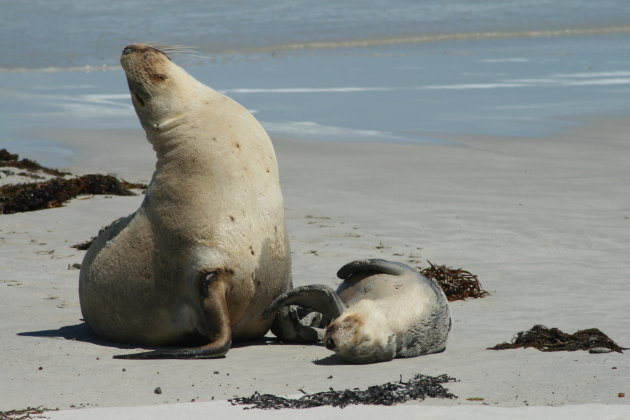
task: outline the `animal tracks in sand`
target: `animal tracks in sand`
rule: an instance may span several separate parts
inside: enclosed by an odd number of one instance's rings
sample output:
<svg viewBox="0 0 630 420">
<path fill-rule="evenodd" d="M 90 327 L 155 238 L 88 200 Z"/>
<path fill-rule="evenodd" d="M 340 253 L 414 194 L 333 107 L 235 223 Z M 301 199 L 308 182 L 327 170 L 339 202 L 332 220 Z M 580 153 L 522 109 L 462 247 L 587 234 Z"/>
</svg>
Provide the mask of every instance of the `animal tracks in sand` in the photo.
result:
<svg viewBox="0 0 630 420">
<path fill-rule="evenodd" d="M 338 217 L 311 214 L 301 215 L 293 215 L 288 209 L 287 214 L 291 242 L 294 255 L 298 254 L 316 257 L 335 257 L 354 258 L 358 257 L 356 250 L 361 249 L 365 257 L 376 257 L 389 259 L 412 264 L 419 264 L 425 261 L 422 253 L 423 249 L 415 244 L 399 244 L 394 240 L 388 241 L 383 234 L 374 232 L 367 228 L 360 227 Z M 296 228 L 291 229 L 292 223 Z M 353 250 L 347 253 L 346 250 Z"/>
</svg>

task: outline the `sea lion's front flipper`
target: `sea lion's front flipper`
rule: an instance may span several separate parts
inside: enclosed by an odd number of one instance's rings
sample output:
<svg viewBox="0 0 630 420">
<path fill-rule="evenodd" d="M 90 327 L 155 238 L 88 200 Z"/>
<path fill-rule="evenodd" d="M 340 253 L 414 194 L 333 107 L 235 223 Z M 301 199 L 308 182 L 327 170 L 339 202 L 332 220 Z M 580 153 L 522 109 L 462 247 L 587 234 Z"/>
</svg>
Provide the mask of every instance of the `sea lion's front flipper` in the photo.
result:
<svg viewBox="0 0 630 420">
<path fill-rule="evenodd" d="M 386 274 L 398 276 L 411 272 L 418 274 L 413 268 L 405 264 L 382 259 L 366 259 L 362 260 L 356 260 L 349 263 L 340 268 L 337 273 L 338 278 L 346 280 L 356 273 L 365 273 L 366 275 L 377 274 Z"/>
<path fill-rule="evenodd" d="M 331 321 L 318 312 L 311 312 L 295 305 L 288 305 L 281 308 L 278 312 L 271 327 L 271 331 L 283 342 L 298 343 L 317 343 L 323 339 L 325 332 L 324 328 Z"/>
<path fill-rule="evenodd" d="M 204 317 L 202 324 L 198 328 L 200 334 L 206 337 L 212 337 L 212 342 L 204 346 L 193 348 L 166 349 L 133 354 L 113 356 L 117 359 L 194 359 L 217 358 L 225 356 L 230 348 L 232 338 L 226 296 L 226 278 L 217 271 L 206 272 L 199 275 L 199 285 Z"/>
<path fill-rule="evenodd" d="M 266 318 L 277 311 L 271 331 L 284 342 L 317 342 L 322 340 L 325 326 L 342 313 L 346 307 L 334 290 L 327 286 L 321 285 L 309 285 L 293 289 L 276 298 L 266 309 L 262 317 Z"/>
<path fill-rule="evenodd" d="M 263 318 L 268 318 L 272 313 L 287 305 L 296 305 L 314 311 L 319 312 L 329 318 L 334 319 L 342 314 L 346 307 L 334 290 L 327 286 L 323 285 L 306 285 L 288 291 L 276 298 L 265 310 L 263 314 Z"/>
</svg>

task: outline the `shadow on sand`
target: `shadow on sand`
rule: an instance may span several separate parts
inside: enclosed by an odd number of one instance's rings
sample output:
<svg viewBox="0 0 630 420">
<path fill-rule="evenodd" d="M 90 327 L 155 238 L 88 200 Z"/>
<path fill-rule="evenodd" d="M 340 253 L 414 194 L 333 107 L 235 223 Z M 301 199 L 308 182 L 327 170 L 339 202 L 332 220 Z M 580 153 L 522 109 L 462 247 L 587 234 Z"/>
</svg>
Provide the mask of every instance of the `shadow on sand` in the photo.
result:
<svg viewBox="0 0 630 420">
<path fill-rule="evenodd" d="M 82 322 L 80 324 L 64 326 L 57 329 L 22 332 L 16 334 L 19 336 L 30 337 L 53 338 L 63 338 L 68 340 L 72 340 L 91 343 L 104 346 L 126 349 L 136 348 L 135 346 L 131 346 L 104 340 L 98 337 L 86 323 Z"/>
<path fill-rule="evenodd" d="M 177 346 L 147 346 L 127 344 L 114 342 L 102 339 L 96 335 L 87 323 L 83 322 L 78 324 L 65 326 L 55 329 L 23 332 L 17 333 L 18 336 L 29 337 L 52 338 L 63 338 L 67 340 L 71 340 L 85 342 L 108 347 L 129 350 L 137 349 L 154 350 L 174 349 L 188 347 L 202 346 L 208 343 L 207 339 L 203 337 L 193 338 L 184 342 Z M 238 342 L 232 343 L 231 348 L 237 348 L 253 346 L 266 346 L 277 341 L 274 337 L 264 337 L 259 340 Z"/>
</svg>

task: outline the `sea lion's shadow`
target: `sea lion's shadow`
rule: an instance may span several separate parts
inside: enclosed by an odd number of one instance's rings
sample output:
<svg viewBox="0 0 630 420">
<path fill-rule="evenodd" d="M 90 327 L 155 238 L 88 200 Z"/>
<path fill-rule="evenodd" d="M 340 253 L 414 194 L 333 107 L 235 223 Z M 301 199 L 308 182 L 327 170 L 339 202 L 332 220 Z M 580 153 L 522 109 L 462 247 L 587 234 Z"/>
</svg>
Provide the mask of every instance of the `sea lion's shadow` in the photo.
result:
<svg viewBox="0 0 630 420">
<path fill-rule="evenodd" d="M 18 336 L 29 337 L 54 338 L 62 338 L 69 340 L 92 343 L 98 345 L 123 349 L 135 349 L 139 348 L 156 349 L 165 347 L 158 347 L 127 345 L 105 340 L 98 337 L 89 326 L 87 323 L 83 322 L 78 324 L 65 326 L 55 329 L 23 332 L 17 333 Z M 232 344 L 231 348 L 238 348 L 255 346 L 284 345 L 281 341 L 274 337 L 265 336 L 261 339 L 257 340 L 238 342 Z M 323 366 L 346 365 L 350 364 L 334 354 L 333 354 L 322 359 L 313 360 L 312 364 Z M 188 344 L 193 345 L 201 345 L 206 343 L 192 339 Z"/>
<path fill-rule="evenodd" d="M 63 338 L 67 340 L 86 342 L 99 345 L 124 349 L 131 349 L 136 347 L 113 342 L 101 339 L 94 333 L 87 323 L 84 322 L 79 324 L 65 326 L 55 329 L 23 332 L 17 333 L 18 336 L 50 338 Z"/>
<path fill-rule="evenodd" d="M 27 337 L 54 338 L 64 338 L 62 339 L 91 343 L 97 345 L 122 349 L 134 349 L 143 348 L 149 350 L 153 350 L 169 348 L 192 347 L 207 344 L 207 339 L 202 337 L 192 338 L 183 341 L 180 346 L 153 346 L 131 345 L 105 340 L 97 336 L 87 323 L 83 322 L 78 324 L 65 326 L 56 329 L 21 332 L 17 333 L 18 336 Z M 270 344 L 276 344 L 280 342 L 274 337 L 270 337 L 266 336 L 258 340 L 245 341 L 232 343 L 231 348 L 238 348 L 254 346 L 266 346 Z"/>
</svg>

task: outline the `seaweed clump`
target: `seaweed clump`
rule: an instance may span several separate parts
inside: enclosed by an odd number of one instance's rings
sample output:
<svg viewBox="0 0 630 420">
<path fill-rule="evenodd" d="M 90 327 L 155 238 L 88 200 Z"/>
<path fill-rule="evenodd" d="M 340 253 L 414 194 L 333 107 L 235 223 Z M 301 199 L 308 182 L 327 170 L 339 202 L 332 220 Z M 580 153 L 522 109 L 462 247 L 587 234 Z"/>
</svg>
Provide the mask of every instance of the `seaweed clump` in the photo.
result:
<svg viewBox="0 0 630 420">
<path fill-rule="evenodd" d="M 621 347 L 600 330 L 595 328 L 580 330 L 573 334 L 568 334 L 556 328 L 548 328 L 542 325 L 536 325 L 529 330 L 518 332 L 516 336 L 511 343 L 502 343 L 487 349 L 492 350 L 500 350 L 533 347 L 541 351 L 547 352 L 556 351 L 570 351 L 585 350 L 606 349 L 620 353 L 628 348 Z"/>
<path fill-rule="evenodd" d="M 25 408 L 27 409 L 16 410 L 0 411 L 0 420 L 17 420 L 32 419 L 31 415 L 36 415 L 35 419 L 36 418 L 41 418 L 43 413 L 46 411 L 57 411 L 45 408 L 39 407 L 34 408 L 32 407 Z"/>
<path fill-rule="evenodd" d="M 96 239 L 103 231 L 102 229 L 97 236 L 92 237 L 88 240 L 69 246 L 72 248 L 74 248 L 78 250 L 82 250 L 84 251 L 88 249 Z"/>
<path fill-rule="evenodd" d="M 436 281 L 443 290 L 449 301 L 464 300 L 468 298 L 482 298 L 490 294 L 482 289 L 477 276 L 463 269 L 454 269 L 443 265 L 439 266 L 434 264 L 427 260 L 430 266 L 426 268 L 422 269 L 418 267 L 423 275 Z"/>
<path fill-rule="evenodd" d="M 134 188 L 146 188 L 145 184 L 132 184 L 108 175 L 90 174 L 68 179 L 56 178 L 43 182 L 30 183 L 13 185 L 7 185 L 0 187 L 0 213 L 5 214 L 59 207 L 65 202 L 79 195 L 90 194 L 136 195 L 129 189 Z"/>
<path fill-rule="evenodd" d="M 348 405 L 381 405 L 390 406 L 412 400 L 423 400 L 427 397 L 434 398 L 446 398 L 451 399 L 458 398 L 441 385 L 456 380 L 444 374 L 436 377 L 418 374 L 406 382 L 401 379 L 396 382 L 391 382 L 381 385 L 370 386 L 366 391 L 357 389 L 336 391 L 331 388 L 329 391 L 307 394 L 297 399 L 286 398 L 268 394 L 255 393 L 249 397 L 240 397 L 229 400 L 232 405 L 253 405 L 244 409 L 256 408 L 261 409 L 277 409 L 288 408 L 297 409 L 330 406 L 343 408 Z"/>
<path fill-rule="evenodd" d="M 19 155 L 10 153 L 5 149 L 0 149 L 0 166 L 5 167 L 13 167 L 18 169 L 22 169 L 33 172 L 38 170 L 50 175 L 61 176 L 68 175 L 68 173 L 59 171 L 55 169 L 48 168 L 41 166 L 38 162 L 27 159 L 23 159 L 19 160 Z"/>
</svg>

